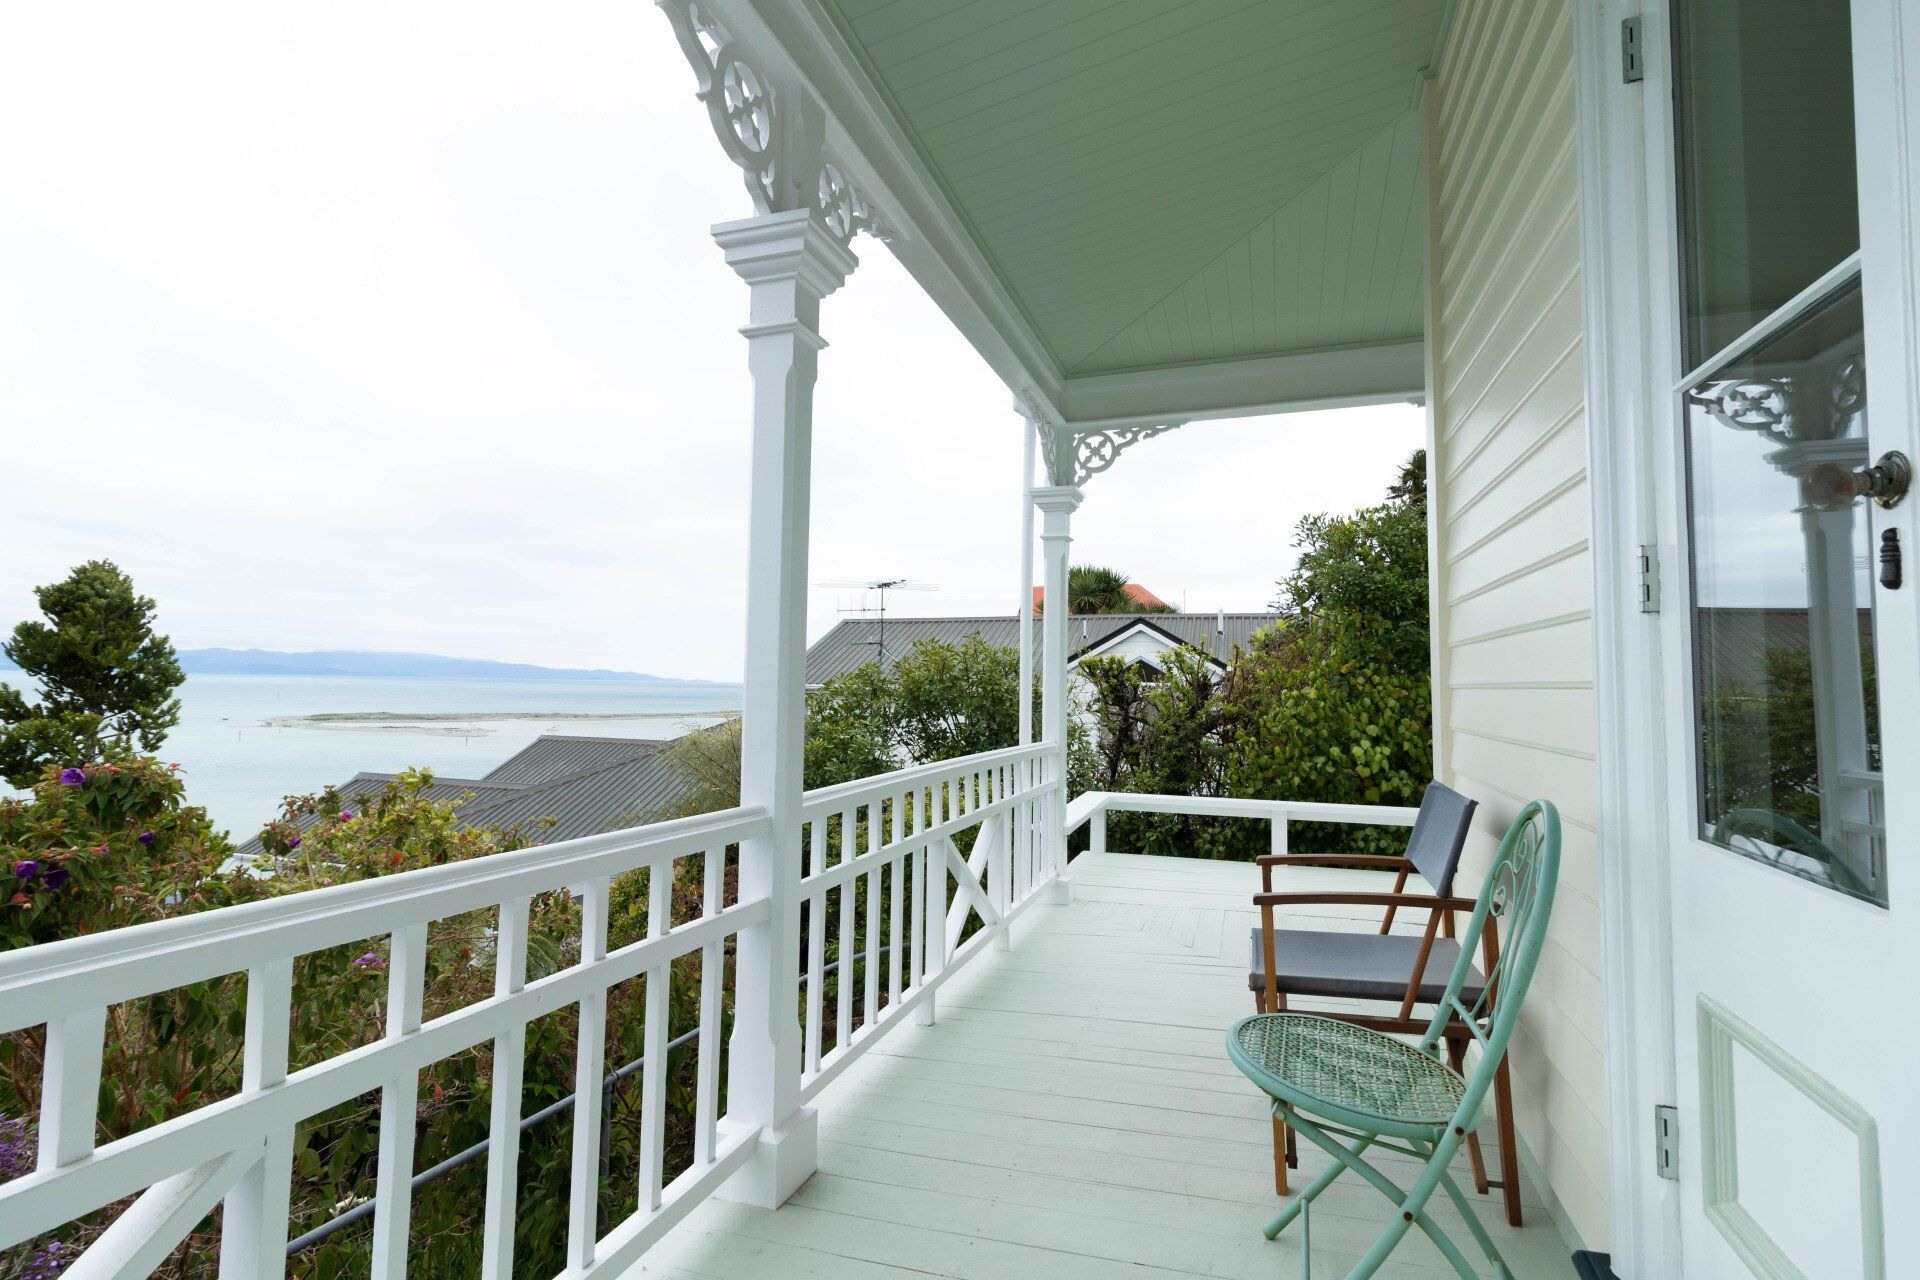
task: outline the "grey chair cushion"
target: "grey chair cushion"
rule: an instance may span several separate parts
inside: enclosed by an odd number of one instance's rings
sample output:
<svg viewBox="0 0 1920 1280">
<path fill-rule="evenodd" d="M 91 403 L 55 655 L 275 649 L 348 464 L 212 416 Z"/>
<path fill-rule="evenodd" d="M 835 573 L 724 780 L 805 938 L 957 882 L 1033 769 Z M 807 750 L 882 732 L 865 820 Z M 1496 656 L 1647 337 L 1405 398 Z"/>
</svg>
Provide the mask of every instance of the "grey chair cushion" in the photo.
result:
<svg viewBox="0 0 1920 1280">
<path fill-rule="evenodd" d="M 1279 992 L 1292 995 L 1401 1001 L 1419 951 L 1421 937 L 1390 934 L 1275 929 L 1275 964 Z M 1457 941 L 1437 936 L 1428 957 L 1418 999 L 1431 1003 L 1440 1000 L 1460 950 Z M 1265 983 L 1260 927 L 1252 927 L 1249 990 L 1264 991 Z M 1485 986 L 1476 967 L 1470 972 L 1461 994 L 1462 1002 L 1472 1006 Z"/>
<path fill-rule="evenodd" d="M 1431 782 L 1426 789 L 1408 843 L 1405 855 L 1439 896 L 1451 895 L 1453 881 L 1477 803 L 1441 783 Z"/>
</svg>

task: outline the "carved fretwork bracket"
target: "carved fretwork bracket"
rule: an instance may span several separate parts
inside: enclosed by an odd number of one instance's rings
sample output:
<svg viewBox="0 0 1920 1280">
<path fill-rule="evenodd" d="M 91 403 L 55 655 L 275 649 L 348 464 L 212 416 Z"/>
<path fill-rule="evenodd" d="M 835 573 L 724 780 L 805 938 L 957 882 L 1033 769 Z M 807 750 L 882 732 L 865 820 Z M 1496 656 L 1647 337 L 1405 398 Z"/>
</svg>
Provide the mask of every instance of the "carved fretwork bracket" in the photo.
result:
<svg viewBox="0 0 1920 1280">
<path fill-rule="evenodd" d="M 1058 486 L 1080 486 L 1092 477 L 1111 468 L 1122 452 L 1133 445 L 1183 425 L 1182 419 L 1149 425 L 1093 430 L 1078 430 L 1056 420 L 1030 392 L 1017 395 L 1020 410 L 1033 424 L 1038 435 L 1041 453 L 1050 484 Z"/>
<path fill-rule="evenodd" d="M 787 212 L 804 207 L 815 210 L 830 233 L 844 245 L 862 230 L 884 240 L 886 233 L 867 196 L 855 187 L 825 150 L 822 111 L 799 84 L 777 85 L 770 63 L 757 59 L 702 5 L 684 0 L 655 0 L 669 21 L 697 80 L 696 96 L 705 104 L 714 132 L 728 155 L 743 172 L 746 187 L 759 213 Z"/>
</svg>

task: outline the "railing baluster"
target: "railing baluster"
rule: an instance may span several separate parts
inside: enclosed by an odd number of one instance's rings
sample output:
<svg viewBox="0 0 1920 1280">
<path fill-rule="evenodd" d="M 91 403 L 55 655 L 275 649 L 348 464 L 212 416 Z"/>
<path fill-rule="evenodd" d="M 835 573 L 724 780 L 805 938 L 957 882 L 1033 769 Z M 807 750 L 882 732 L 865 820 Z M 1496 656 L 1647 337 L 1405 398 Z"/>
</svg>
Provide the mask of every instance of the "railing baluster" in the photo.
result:
<svg viewBox="0 0 1920 1280">
<path fill-rule="evenodd" d="M 372 1256 L 373 1280 L 403 1280 L 406 1274 L 418 1100 L 418 1070 L 402 1072 L 382 1086 L 381 1095 Z M 390 940 L 386 1038 L 396 1039 L 418 1032 L 422 1018 L 428 925 L 422 921 L 394 932 Z"/>
<path fill-rule="evenodd" d="M 844 1047 L 851 1039 L 852 999 L 854 977 L 855 935 L 854 926 L 858 913 L 856 878 L 843 879 L 839 890 L 838 931 L 838 962 L 836 970 L 836 1048 Z M 856 856 L 858 849 L 856 810 L 849 808 L 841 812 L 841 847 L 839 865 L 844 865 Z"/>
<path fill-rule="evenodd" d="M 603 1118 L 607 993 L 605 987 L 596 987 L 579 1002 L 569 1218 L 568 1267 L 582 1272 L 593 1264 L 598 1238 L 600 1132 Z M 601 877 L 584 885 L 580 966 L 588 967 L 604 959 L 607 953 L 609 877 Z"/>
<path fill-rule="evenodd" d="M 912 893 L 912 945 L 911 962 L 913 986 L 923 985 L 927 976 L 925 938 L 927 887 L 927 846 L 923 843 L 915 846 L 910 855 L 914 865 Z M 913 832 L 917 835 L 928 827 L 930 802 L 927 789 L 916 787 L 914 794 Z"/>
<path fill-rule="evenodd" d="M 867 914 L 863 969 L 864 983 L 863 997 L 864 1001 L 863 1026 L 870 1029 L 874 1026 L 878 1010 L 879 990 L 879 976 L 884 964 L 884 954 L 881 950 L 881 910 L 882 902 L 878 850 L 883 846 L 882 815 L 881 801 L 875 800 L 867 808 L 867 835 L 872 869 L 864 876 L 867 907 Z"/>
<path fill-rule="evenodd" d="M 290 1128 L 266 1134 L 263 1155 L 227 1195 L 222 1217 L 219 1272 L 221 1280 L 251 1280 L 284 1275 L 290 1210 L 294 1131 Z M 289 956 L 248 970 L 243 1055 L 242 1094 L 254 1093 L 283 1083 L 288 1071 L 293 960 Z"/>
<path fill-rule="evenodd" d="M 515 1020 L 494 1039 L 485 1215 L 482 1224 L 483 1241 L 482 1280 L 512 1280 L 517 1211 L 519 1131 L 523 1106 L 526 1023 Z M 499 905 L 496 933 L 495 996 L 508 996 L 525 988 L 531 900 L 520 898 Z"/>
<path fill-rule="evenodd" d="M 888 931 L 890 970 L 888 1005 L 890 1009 L 900 1001 L 903 988 L 903 971 L 907 952 L 902 930 L 903 920 L 903 881 L 908 855 L 895 855 L 891 861 L 888 873 L 889 897 Z M 889 823 L 889 845 L 898 845 L 901 839 L 904 797 L 894 796 L 892 802 Z"/>
<path fill-rule="evenodd" d="M 1289 817 L 1284 811 L 1275 811 L 1270 826 L 1270 852 L 1277 856 L 1284 856 L 1288 853 L 1289 837 Z"/>
<path fill-rule="evenodd" d="M 90 1155 L 94 1149 L 107 1008 L 93 1006 L 48 1021 L 39 1124 L 38 1170 L 45 1173 Z"/>
<path fill-rule="evenodd" d="M 807 901 L 807 954 L 805 1020 L 805 1072 L 818 1072 L 823 1048 L 824 954 L 826 893 L 817 890 Z M 827 819 L 822 818 L 806 825 L 810 874 L 817 875 L 826 868 Z"/>
<path fill-rule="evenodd" d="M 671 967 L 664 963 L 647 970 L 645 982 L 640 1183 L 640 1207 L 643 1212 L 657 1211 L 661 1205 L 664 1177 L 668 1019 L 671 1003 Z M 670 928 L 670 906 L 673 893 L 674 862 L 670 859 L 654 863 L 649 871 L 648 938 L 664 937 Z"/>
<path fill-rule="evenodd" d="M 695 1102 L 695 1164 L 700 1168 L 712 1162 L 716 1155 L 724 968 L 723 942 L 715 941 L 702 948 Z M 704 855 L 703 916 L 710 918 L 720 913 L 724 883 L 724 847 L 709 848 Z"/>
</svg>

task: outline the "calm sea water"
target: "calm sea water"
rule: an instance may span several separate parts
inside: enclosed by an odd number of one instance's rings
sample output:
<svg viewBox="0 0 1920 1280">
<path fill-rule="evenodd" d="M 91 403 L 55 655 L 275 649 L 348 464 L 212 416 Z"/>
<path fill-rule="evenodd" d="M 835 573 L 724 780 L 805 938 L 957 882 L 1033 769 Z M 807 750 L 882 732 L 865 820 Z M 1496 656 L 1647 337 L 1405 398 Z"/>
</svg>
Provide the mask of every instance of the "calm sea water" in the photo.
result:
<svg viewBox="0 0 1920 1280">
<path fill-rule="evenodd" d="M 313 791 L 362 771 L 386 772 L 409 766 L 428 766 L 443 776 L 478 777 L 544 732 L 666 740 L 740 708 L 740 686 L 669 682 L 601 682 L 193 675 L 181 689 L 182 720 L 157 754 L 184 767 L 189 801 L 202 805 L 238 842 L 276 815 L 283 796 Z M 389 713 L 393 720 L 333 727 L 275 725 L 272 720 L 318 713 Z M 408 715 L 491 715 L 538 717 L 407 723 Z"/>
</svg>

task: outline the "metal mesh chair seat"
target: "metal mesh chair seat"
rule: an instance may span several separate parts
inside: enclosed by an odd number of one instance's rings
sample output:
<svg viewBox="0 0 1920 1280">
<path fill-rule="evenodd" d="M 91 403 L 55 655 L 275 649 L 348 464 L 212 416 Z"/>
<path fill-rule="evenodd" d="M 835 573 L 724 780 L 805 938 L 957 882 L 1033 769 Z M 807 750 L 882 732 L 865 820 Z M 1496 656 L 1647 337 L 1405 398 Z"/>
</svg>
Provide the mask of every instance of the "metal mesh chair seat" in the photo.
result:
<svg viewBox="0 0 1920 1280">
<path fill-rule="evenodd" d="M 1431 1140 L 1452 1121 L 1466 1090 L 1463 1079 L 1443 1063 L 1396 1038 L 1355 1024 L 1309 1014 L 1280 1013 L 1252 1016 L 1235 1025 L 1228 1038 L 1229 1055 L 1244 1073 L 1270 1095 L 1325 1119 L 1383 1134 Z"/>
</svg>

